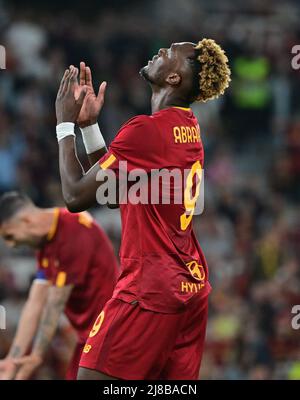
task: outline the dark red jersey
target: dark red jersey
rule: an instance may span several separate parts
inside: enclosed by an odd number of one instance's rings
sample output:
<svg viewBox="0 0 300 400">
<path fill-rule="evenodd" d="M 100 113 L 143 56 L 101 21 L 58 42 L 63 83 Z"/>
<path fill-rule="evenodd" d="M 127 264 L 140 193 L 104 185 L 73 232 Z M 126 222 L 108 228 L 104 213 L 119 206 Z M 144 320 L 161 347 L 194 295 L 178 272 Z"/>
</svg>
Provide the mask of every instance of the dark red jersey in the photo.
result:
<svg viewBox="0 0 300 400">
<path fill-rule="evenodd" d="M 118 274 L 118 267 L 112 246 L 108 238 L 87 212 L 75 214 L 71 214 L 67 210 L 56 208 L 54 212 L 55 216 L 53 225 L 48 235 L 46 243 L 37 255 L 38 263 L 38 272 L 37 277 L 49 280 L 52 284 L 60 287 L 70 284 L 75 285 L 65 308 L 66 314 L 78 334 L 80 341 L 85 341 L 94 322 L 107 300 L 111 298 Z"/>
<path fill-rule="evenodd" d="M 128 204 L 120 204 L 122 223 L 122 242 L 120 251 L 121 271 L 113 296 L 127 302 L 138 301 L 142 307 L 153 311 L 171 313 L 184 309 L 193 296 L 204 297 L 210 292 L 207 266 L 204 256 L 195 236 L 192 226 L 195 202 L 199 194 L 200 183 L 203 171 L 204 155 L 198 122 L 190 109 L 171 107 L 155 113 L 150 116 L 142 115 L 129 120 L 120 130 L 110 147 L 108 152 L 99 162 L 102 169 L 109 169 L 115 172 L 121 181 L 124 161 L 126 161 L 127 172 L 131 173 L 139 169 L 145 171 L 149 176 L 162 170 L 182 172 L 183 182 L 179 189 L 182 195 L 181 204 L 163 204 L 164 193 L 160 193 L 160 204 L 133 204 L 130 200 L 129 192 L 135 189 L 129 184 L 127 192 L 129 199 Z M 171 199 L 179 186 L 170 180 Z M 153 191 L 153 180 L 149 179 L 147 184 L 149 192 Z"/>
</svg>

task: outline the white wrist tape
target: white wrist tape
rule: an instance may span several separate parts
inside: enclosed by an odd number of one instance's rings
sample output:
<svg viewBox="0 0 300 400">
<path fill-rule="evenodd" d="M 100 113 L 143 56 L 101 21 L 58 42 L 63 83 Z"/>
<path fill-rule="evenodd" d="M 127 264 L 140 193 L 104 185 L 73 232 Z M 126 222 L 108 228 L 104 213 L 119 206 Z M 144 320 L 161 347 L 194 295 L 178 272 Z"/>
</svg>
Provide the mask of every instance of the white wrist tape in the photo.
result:
<svg viewBox="0 0 300 400">
<path fill-rule="evenodd" d="M 56 126 L 56 133 L 58 142 L 68 136 L 75 136 L 75 134 L 74 130 L 75 124 L 70 122 L 63 122 Z"/>
<path fill-rule="evenodd" d="M 84 128 L 80 128 L 82 135 L 83 141 L 86 151 L 87 154 L 90 154 L 106 146 L 106 144 L 99 128 L 98 123 L 96 123 L 96 124 L 88 126 Z"/>
</svg>

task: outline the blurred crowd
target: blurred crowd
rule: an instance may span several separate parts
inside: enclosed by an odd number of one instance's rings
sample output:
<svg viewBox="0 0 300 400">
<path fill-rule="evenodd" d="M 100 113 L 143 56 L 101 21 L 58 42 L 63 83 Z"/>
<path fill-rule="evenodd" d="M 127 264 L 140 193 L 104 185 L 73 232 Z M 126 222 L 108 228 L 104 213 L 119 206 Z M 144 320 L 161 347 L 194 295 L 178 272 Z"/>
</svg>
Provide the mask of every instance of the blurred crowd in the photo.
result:
<svg viewBox="0 0 300 400">
<path fill-rule="evenodd" d="M 300 7 L 297 1 L 265 1 L 253 0 L 232 2 L 219 0 L 154 0 L 140 2 L 116 1 L 86 4 L 84 8 L 63 6 L 54 1 L 49 9 L 37 2 L 31 7 L 14 6 L 14 1 L 0 3 L 0 44 L 5 45 L 7 53 L 7 69 L 0 72 L 0 193 L 17 188 L 26 192 L 39 205 L 45 207 L 62 204 L 58 167 L 54 104 L 59 82 L 66 66 L 84 61 L 91 66 L 96 87 L 105 79 L 108 83 L 106 101 L 99 122 L 107 143 L 111 142 L 122 123 L 136 114 L 150 114 L 150 90 L 137 73 L 161 47 L 168 47 L 172 42 L 201 40 L 204 36 L 213 38 L 223 46 L 229 58 L 232 71 L 232 85 L 223 98 L 206 104 L 196 104 L 192 107 L 199 120 L 206 151 L 205 174 L 205 209 L 203 215 L 195 217 L 195 231 L 208 260 L 212 287 L 207 342 L 200 376 L 204 379 L 300 379 L 300 331 L 292 328 L 292 307 L 300 302 L 300 71 L 292 68 L 292 47 L 300 42 Z M 0 358 L 4 357 L 9 347 L 30 282 L 34 274 L 34 261 L 31 253 L 26 250 L 10 252 L 0 244 L 0 303 L 7 308 L 7 331 L 0 331 Z M 37 378 L 49 379 L 62 378 L 71 347 L 68 322 L 63 321 L 49 353 L 48 365 L 38 372 Z M 120 225 L 118 212 L 95 208 L 94 215 L 105 228 L 118 251 L 120 239 Z M 86 163 L 79 136 L 79 157 Z"/>
</svg>

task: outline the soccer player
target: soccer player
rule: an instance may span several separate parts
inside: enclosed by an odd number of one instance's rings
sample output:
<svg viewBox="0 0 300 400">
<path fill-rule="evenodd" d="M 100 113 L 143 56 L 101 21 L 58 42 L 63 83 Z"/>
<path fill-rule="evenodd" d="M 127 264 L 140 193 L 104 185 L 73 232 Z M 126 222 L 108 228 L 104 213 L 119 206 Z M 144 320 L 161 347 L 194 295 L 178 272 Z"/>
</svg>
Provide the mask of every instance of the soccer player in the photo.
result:
<svg viewBox="0 0 300 400">
<path fill-rule="evenodd" d="M 16 334 L 9 352 L 6 358 L 0 362 L 0 379 L 28 379 L 41 364 L 58 325 L 60 315 L 64 312 L 77 333 L 78 341 L 67 374 L 67 379 L 76 379 L 79 360 L 86 340 L 90 330 L 101 308 L 111 296 L 115 285 L 118 271 L 117 263 L 112 246 L 106 235 L 87 212 L 76 214 L 70 214 L 67 210 L 60 208 L 43 209 L 36 207 L 28 197 L 17 192 L 10 192 L 3 195 L 0 199 L 0 234 L 7 244 L 12 247 L 24 245 L 37 249 L 38 272 L 31 286 L 29 296 L 23 309 Z M 31 345 L 33 341 L 32 349 L 30 355 L 26 355 Z"/>
<path fill-rule="evenodd" d="M 189 171 L 182 189 L 183 198 L 180 204 L 164 204 L 161 200 L 157 204 L 129 201 L 132 186 L 128 185 L 128 202 L 119 201 L 122 220 L 121 271 L 113 296 L 105 305 L 91 331 L 81 358 L 78 379 L 198 379 L 207 321 L 208 295 L 210 291 L 207 266 L 204 256 L 193 232 L 192 223 L 204 162 L 204 155 L 199 126 L 190 106 L 195 101 L 205 102 L 223 94 L 230 82 L 230 71 L 225 53 L 213 40 L 204 39 L 197 44 L 186 42 L 172 44 L 171 48 L 162 48 L 140 72 L 152 89 L 152 115 L 141 115 L 131 119 L 122 127 L 107 151 L 96 121 L 104 101 L 105 81 L 101 84 L 98 96 L 92 90 L 90 69 L 82 63 L 80 67 L 80 83 L 76 82 L 79 70 L 73 66 L 66 70 L 56 100 L 57 132 L 60 171 L 63 193 L 66 205 L 73 212 L 84 210 L 94 204 L 106 176 L 106 170 L 112 171 L 121 180 L 121 164 L 127 163 L 126 173 L 143 169 L 148 175 L 160 169 Z M 83 138 L 91 163 L 99 161 L 85 174 L 76 156 L 74 127 L 76 121 L 82 129 Z"/>
</svg>

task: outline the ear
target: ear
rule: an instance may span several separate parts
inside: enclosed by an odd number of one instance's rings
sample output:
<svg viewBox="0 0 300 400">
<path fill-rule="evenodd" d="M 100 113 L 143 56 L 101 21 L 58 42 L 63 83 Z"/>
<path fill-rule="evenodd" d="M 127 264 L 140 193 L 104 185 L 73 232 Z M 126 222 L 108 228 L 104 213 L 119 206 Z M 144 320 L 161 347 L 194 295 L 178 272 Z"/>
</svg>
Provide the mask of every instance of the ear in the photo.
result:
<svg viewBox="0 0 300 400">
<path fill-rule="evenodd" d="M 166 82 L 170 85 L 174 86 L 178 85 L 181 81 L 181 76 L 179 74 L 175 73 L 172 73 L 168 75 L 166 79 Z"/>
</svg>

